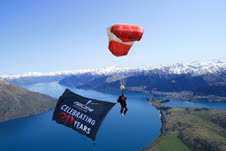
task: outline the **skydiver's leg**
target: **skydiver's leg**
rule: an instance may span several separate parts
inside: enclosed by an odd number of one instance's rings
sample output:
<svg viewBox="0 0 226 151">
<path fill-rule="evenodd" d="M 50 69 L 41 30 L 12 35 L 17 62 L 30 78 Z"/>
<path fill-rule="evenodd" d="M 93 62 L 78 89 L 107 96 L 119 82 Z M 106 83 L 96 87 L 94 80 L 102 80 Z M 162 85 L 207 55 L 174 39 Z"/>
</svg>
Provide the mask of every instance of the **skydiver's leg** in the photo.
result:
<svg viewBox="0 0 226 151">
<path fill-rule="evenodd" d="M 124 106 L 124 116 L 128 110 L 128 107 L 126 106 Z"/>
<path fill-rule="evenodd" d="M 121 105 L 120 113 L 122 114 L 124 109 L 125 108 Z"/>
</svg>

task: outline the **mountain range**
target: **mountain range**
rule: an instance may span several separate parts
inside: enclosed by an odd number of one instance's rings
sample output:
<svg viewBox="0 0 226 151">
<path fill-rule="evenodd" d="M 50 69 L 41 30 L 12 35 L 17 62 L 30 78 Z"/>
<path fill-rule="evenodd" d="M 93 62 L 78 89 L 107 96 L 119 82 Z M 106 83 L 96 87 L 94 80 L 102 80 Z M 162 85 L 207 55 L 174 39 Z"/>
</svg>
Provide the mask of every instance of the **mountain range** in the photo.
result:
<svg viewBox="0 0 226 151">
<path fill-rule="evenodd" d="M 2 78 L 0 78 L 0 122 L 1 122 L 17 118 L 22 117 L 28 116 L 40 113 L 54 108 L 56 103 L 56 100 L 46 95 L 30 91 L 15 85 Z"/>
<path fill-rule="evenodd" d="M 1 75 L 6 78 L 15 84 L 20 85 L 24 85 L 42 82 L 59 81 L 60 84 L 68 86 L 74 86 L 79 88 L 88 89 L 92 89 L 102 91 L 109 91 L 118 90 L 120 83 L 121 78 L 126 80 L 126 86 L 127 90 L 131 91 L 154 92 L 175 92 L 188 91 L 192 92 L 196 95 L 214 95 L 226 97 L 225 89 L 226 85 L 226 58 L 221 60 L 213 60 L 201 62 L 195 62 L 184 64 L 179 63 L 169 66 L 163 65 L 148 67 L 124 68 L 126 67 L 111 67 L 99 69 L 85 70 L 66 71 L 62 72 L 40 73 L 29 73 L 18 75 Z"/>
</svg>

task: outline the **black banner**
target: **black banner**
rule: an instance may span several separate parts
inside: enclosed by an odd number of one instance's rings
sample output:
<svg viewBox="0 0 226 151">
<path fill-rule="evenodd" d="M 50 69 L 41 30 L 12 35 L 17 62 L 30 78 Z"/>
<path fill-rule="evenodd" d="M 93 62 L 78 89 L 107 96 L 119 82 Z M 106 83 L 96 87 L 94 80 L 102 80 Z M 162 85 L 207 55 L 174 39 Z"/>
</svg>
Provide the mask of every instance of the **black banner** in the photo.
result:
<svg viewBox="0 0 226 151">
<path fill-rule="evenodd" d="M 79 132 L 84 135 L 85 135 L 94 140 L 95 140 L 97 132 L 103 120 L 112 107 L 116 104 L 114 103 L 108 102 L 87 98 L 81 96 L 72 92 L 68 89 L 66 89 L 62 96 L 59 99 L 54 112 L 53 115 L 53 120 L 54 120 L 58 123 L 63 124 Z"/>
</svg>

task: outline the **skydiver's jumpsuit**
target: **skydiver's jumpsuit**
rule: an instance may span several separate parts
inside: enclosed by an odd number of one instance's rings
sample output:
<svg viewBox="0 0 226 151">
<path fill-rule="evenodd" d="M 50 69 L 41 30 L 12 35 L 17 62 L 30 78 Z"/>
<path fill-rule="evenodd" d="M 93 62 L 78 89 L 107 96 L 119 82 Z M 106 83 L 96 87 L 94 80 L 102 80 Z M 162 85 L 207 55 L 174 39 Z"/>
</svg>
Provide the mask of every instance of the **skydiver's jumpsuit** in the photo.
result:
<svg viewBox="0 0 226 151">
<path fill-rule="evenodd" d="M 125 113 L 129 110 L 128 109 L 127 105 L 126 100 L 128 98 L 123 95 L 119 96 L 119 97 L 117 101 L 120 103 L 121 107 L 120 113 L 123 114 L 121 113 L 125 114 L 127 114 Z"/>
</svg>

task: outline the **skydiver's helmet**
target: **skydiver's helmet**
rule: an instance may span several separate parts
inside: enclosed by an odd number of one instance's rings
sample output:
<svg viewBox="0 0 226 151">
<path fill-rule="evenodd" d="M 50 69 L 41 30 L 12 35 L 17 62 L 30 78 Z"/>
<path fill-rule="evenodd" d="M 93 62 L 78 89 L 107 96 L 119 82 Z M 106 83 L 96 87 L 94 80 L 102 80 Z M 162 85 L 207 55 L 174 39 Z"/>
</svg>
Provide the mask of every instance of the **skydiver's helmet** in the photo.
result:
<svg viewBox="0 0 226 151">
<path fill-rule="evenodd" d="M 125 90 L 125 86 L 121 85 L 120 88 L 121 91 Z"/>
</svg>

